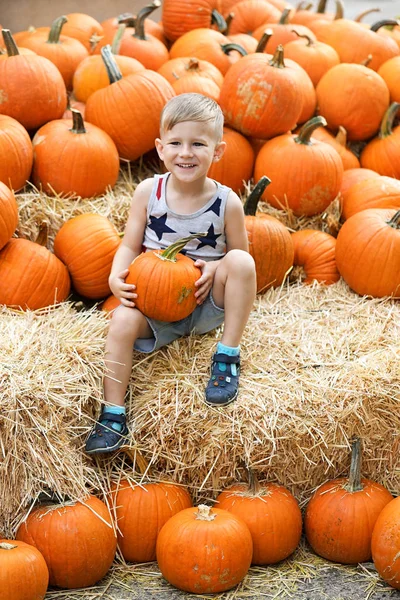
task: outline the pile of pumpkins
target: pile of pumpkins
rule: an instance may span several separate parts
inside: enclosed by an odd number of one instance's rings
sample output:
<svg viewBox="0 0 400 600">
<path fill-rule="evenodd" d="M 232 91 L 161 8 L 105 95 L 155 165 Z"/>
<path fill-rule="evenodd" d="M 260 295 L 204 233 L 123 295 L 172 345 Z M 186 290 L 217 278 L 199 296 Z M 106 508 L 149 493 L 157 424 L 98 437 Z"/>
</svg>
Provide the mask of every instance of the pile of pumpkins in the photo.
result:
<svg viewBox="0 0 400 600">
<path fill-rule="evenodd" d="M 344 18 L 342 3 L 337 1 L 336 14 L 326 13 L 326 0 L 320 0 L 315 11 L 301 2 L 296 9 L 282 0 L 190 0 L 183 4 L 175 0 L 163 0 L 161 23 L 148 18 L 162 3 L 155 0 L 134 15 L 126 13 L 100 23 L 88 14 L 74 13 L 59 17 L 49 26 L 14 33 L 2 28 L 0 128 L 0 215 L 0 279 L 8 284 L 0 288 L 0 304 L 35 309 L 67 299 L 71 288 L 86 298 L 102 301 L 109 295 L 108 276 L 112 259 L 121 238 L 110 222 L 91 214 L 71 219 L 58 233 L 53 253 L 46 253 L 46 236 L 39 236 L 39 244 L 13 238 L 18 218 L 13 191 L 19 192 L 28 180 L 50 195 L 90 197 L 101 195 L 116 184 L 121 159 L 134 161 L 153 150 L 162 108 L 172 96 L 185 92 L 199 92 L 214 98 L 224 111 L 227 150 L 222 160 L 212 165 L 209 175 L 243 195 L 246 182 L 269 180 L 268 185 L 245 205 L 250 250 L 256 262 L 258 293 L 281 284 L 294 265 L 302 268 L 305 282 L 319 281 L 330 285 L 342 277 L 357 294 L 377 297 L 400 295 L 400 197 L 399 126 L 395 124 L 400 105 L 400 26 L 396 20 L 382 20 L 371 26 Z M 335 198 L 340 199 L 343 224 L 337 237 L 311 228 L 290 233 L 279 221 L 256 210 L 258 200 L 302 218 L 322 215 Z M 15 278 L 23 279 L 23 286 L 12 285 Z M 74 250 L 73 235 L 79 242 L 79 250 Z M 354 143 L 361 152 L 353 154 Z"/>
<path fill-rule="evenodd" d="M 105 503 L 93 494 L 77 502 L 67 501 L 60 504 L 36 505 L 17 529 L 16 540 L 0 539 L 0 596 L 9 600 L 39 600 L 44 598 L 48 585 L 70 589 L 92 586 L 106 575 L 114 561 L 117 545 L 125 561 L 142 563 L 157 560 L 161 573 L 168 582 L 184 591 L 201 594 L 222 592 L 230 589 L 242 581 L 251 565 L 271 565 L 284 560 L 294 552 L 300 541 L 303 525 L 302 513 L 294 496 L 284 487 L 274 483 L 260 484 L 252 470 L 247 468 L 248 482 L 236 484 L 219 493 L 213 507 L 205 504 L 193 507 L 190 495 L 184 487 L 171 482 L 137 484 L 125 479 L 112 484 Z M 355 564 L 373 559 L 379 573 L 392 587 L 400 588 L 400 497 L 394 499 L 384 486 L 361 477 L 361 439 L 353 438 L 349 476 L 327 481 L 317 489 L 306 507 L 304 525 L 307 541 L 316 554 L 328 560 L 344 564 Z"/>
</svg>

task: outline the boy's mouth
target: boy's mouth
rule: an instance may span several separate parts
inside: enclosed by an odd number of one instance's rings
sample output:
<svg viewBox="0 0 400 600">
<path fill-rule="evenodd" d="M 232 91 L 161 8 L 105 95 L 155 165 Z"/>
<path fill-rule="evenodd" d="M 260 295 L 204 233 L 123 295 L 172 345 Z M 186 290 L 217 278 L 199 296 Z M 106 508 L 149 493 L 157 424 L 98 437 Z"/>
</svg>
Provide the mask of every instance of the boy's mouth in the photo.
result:
<svg viewBox="0 0 400 600">
<path fill-rule="evenodd" d="M 178 167 L 182 168 L 187 169 L 195 167 L 195 165 L 191 163 L 192 164 L 184 164 L 180 163 L 179 162 Z"/>
</svg>

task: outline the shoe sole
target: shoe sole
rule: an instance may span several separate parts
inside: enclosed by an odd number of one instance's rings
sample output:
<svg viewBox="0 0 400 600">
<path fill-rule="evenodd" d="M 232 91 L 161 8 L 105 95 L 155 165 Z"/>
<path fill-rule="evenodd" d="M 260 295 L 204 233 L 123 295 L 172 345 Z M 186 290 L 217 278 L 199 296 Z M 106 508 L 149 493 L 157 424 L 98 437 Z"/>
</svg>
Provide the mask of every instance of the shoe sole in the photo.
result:
<svg viewBox="0 0 400 600">
<path fill-rule="evenodd" d="M 85 453 L 88 455 L 101 454 L 106 454 L 111 453 L 120 448 L 125 444 L 126 446 L 127 440 L 127 434 L 123 435 L 121 435 L 121 440 L 118 442 L 113 446 L 105 448 L 98 448 L 91 450 L 86 450 L 85 448 Z"/>
<path fill-rule="evenodd" d="M 227 406 L 236 400 L 238 396 L 238 390 L 237 393 L 228 401 L 224 403 L 215 403 L 207 401 L 207 399 L 205 399 L 205 403 L 209 406 L 214 407 L 223 407 Z"/>
</svg>

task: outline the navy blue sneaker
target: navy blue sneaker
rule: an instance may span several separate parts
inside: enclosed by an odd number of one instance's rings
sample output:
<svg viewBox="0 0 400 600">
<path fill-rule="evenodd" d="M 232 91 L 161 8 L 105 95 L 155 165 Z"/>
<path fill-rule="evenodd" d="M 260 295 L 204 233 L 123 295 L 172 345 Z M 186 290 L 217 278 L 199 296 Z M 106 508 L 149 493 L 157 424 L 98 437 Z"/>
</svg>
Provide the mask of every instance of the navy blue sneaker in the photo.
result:
<svg viewBox="0 0 400 600">
<path fill-rule="evenodd" d="M 85 452 L 88 454 L 100 454 L 113 452 L 122 446 L 127 441 L 128 429 L 126 423 L 126 418 L 125 414 L 115 414 L 108 412 L 102 412 L 98 421 L 93 428 L 85 444 Z M 113 422 L 118 423 L 122 425 L 122 430 L 117 430 L 112 427 Z"/>
<path fill-rule="evenodd" d="M 205 400 L 208 405 L 217 407 L 220 406 L 226 406 L 232 402 L 237 398 L 238 392 L 240 368 L 240 355 L 231 356 L 223 353 L 215 353 L 212 358 L 211 375 L 205 391 Z M 219 363 L 225 363 L 226 367 L 224 371 L 220 370 Z"/>
</svg>

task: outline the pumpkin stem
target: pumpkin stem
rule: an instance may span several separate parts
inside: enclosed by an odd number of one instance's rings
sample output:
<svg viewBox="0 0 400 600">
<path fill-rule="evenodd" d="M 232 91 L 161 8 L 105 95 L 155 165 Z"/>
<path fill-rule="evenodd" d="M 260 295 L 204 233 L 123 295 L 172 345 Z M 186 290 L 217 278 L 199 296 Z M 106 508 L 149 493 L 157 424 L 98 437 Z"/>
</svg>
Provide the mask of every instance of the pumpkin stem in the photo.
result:
<svg viewBox="0 0 400 600">
<path fill-rule="evenodd" d="M 82 134 L 86 133 L 86 131 L 82 115 L 80 111 L 74 108 L 71 108 L 72 117 L 73 121 L 73 125 L 70 131 L 75 134 Z"/>
<path fill-rule="evenodd" d="M 263 53 L 269 41 L 273 34 L 273 30 L 271 29 L 266 29 L 263 33 L 261 38 L 260 39 L 256 48 L 255 52 L 258 52 Z"/>
<path fill-rule="evenodd" d="M 2 34 L 5 46 L 7 51 L 7 55 L 10 57 L 12 56 L 16 56 L 20 54 L 17 46 L 14 39 L 11 34 L 11 31 L 8 29 L 2 29 Z"/>
<path fill-rule="evenodd" d="M 278 24 L 288 24 L 289 22 L 289 15 L 292 9 L 288 7 L 286 8 L 285 8 L 281 14 Z"/>
<path fill-rule="evenodd" d="M 39 229 L 39 231 L 36 239 L 35 242 L 36 243 L 44 247 L 47 247 L 48 241 L 48 229 L 49 231 L 48 222 L 44 221 L 40 224 Z"/>
<path fill-rule="evenodd" d="M 216 513 L 211 513 L 212 508 L 206 505 L 199 505 L 197 508 L 197 512 L 195 516 L 196 520 L 200 520 L 211 521 L 215 519 L 217 515 Z"/>
<path fill-rule="evenodd" d="M 373 57 L 372 54 L 369 54 L 366 59 L 361 62 L 360 64 L 363 66 L 364 66 L 368 67 L 371 62 Z"/>
<path fill-rule="evenodd" d="M 344 6 L 342 0 L 336 0 L 336 10 L 334 18 L 334 20 L 338 20 L 344 18 Z"/>
<path fill-rule="evenodd" d="M 314 40 L 307 35 L 305 34 L 301 34 L 297 31 L 294 29 L 293 28 L 292 33 L 295 33 L 299 38 L 303 38 L 307 40 L 307 47 L 309 47 L 313 45 L 314 44 Z"/>
<path fill-rule="evenodd" d="M 213 9 L 211 13 L 211 23 L 217 27 L 218 31 L 223 32 L 227 31 L 227 24 L 222 14 L 220 13 L 215 9 Z"/>
<path fill-rule="evenodd" d="M 361 482 L 361 460 L 362 456 L 361 447 L 361 441 L 359 437 L 354 437 L 352 443 L 351 461 L 350 468 L 349 478 L 348 483 L 345 488 L 348 492 L 353 493 L 359 491 L 363 489 Z"/>
<path fill-rule="evenodd" d="M 312 134 L 315 129 L 321 126 L 326 126 L 327 122 L 325 118 L 321 116 L 316 116 L 318 117 L 314 117 L 305 123 L 301 128 L 298 134 L 295 138 L 294 141 L 299 144 L 303 144 L 308 145 L 312 144 L 311 139 L 310 140 Z"/>
<path fill-rule="evenodd" d="M 272 58 L 269 62 L 269 65 L 278 68 L 285 68 L 284 57 L 284 52 L 282 44 L 278 45 Z"/>
<path fill-rule="evenodd" d="M 161 0 L 154 0 L 151 4 L 147 5 L 140 10 L 137 15 L 135 23 L 135 31 L 133 35 L 135 37 L 142 40 L 147 40 L 145 33 L 144 24 L 145 19 L 154 11 L 161 6 Z"/>
<path fill-rule="evenodd" d="M 0 545 L 0 549 L 6 550 L 10 550 L 14 549 L 18 547 L 17 545 L 6 542 L 1 542 Z"/>
<path fill-rule="evenodd" d="M 120 23 L 118 26 L 117 30 L 112 41 L 111 50 L 112 54 L 117 55 L 119 54 L 123 35 L 127 26 L 125 23 Z"/>
<path fill-rule="evenodd" d="M 252 469 L 246 465 L 246 469 L 248 477 L 248 483 L 249 491 L 252 496 L 256 496 L 260 493 L 261 487 L 259 483 L 258 479 L 253 469 Z"/>
<path fill-rule="evenodd" d="M 173 243 L 158 255 L 160 258 L 174 262 L 176 262 L 176 256 L 184 247 L 190 240 L 195 239 L 199 237 L 204 237 L 208 235 L 205 231 L 201 233 L 196 233 L 192 235 L 182 238 Z"/>
<path fill-rule="evenodd" d="M 384 139 L 392 134 L 392 129 L 394 120 L 400 108 L 400 103 L 396 102 L 393 102 L 386 111 L 381 124 L 379 138 Z"/>
<path fill-rule="evenodd" d="M 255 216 L 256 214 L 258 203 L 264 191 L 271 181 L 267 176 L 262 176 L 254 187 L 252 191 L 247 198 L 244 204 L 244 211 L 245 215 L 250 216 Z"/>
<path fill-rule="evenodd" d="M 320 0 L 317 6 L 316 12 L 319 13 L 325 13 L 326 8 L 327 0 Z"/>
<path fill-rule="evenodd" d="M 199 59 L 195 58 L 190 58 L 189 62 L 186 67 L 185 67 L 187 71 L 197 71 L 201 68 L 200 67 Z"/>
<path fill-rule="evenodd" d="M 228 54 L 230 51 L 235 50 L 241 54 L 243 56 L 247 55 L 247 51 L 241 46 L 238 44 L 230 42 L 230 43 L 220 45 L 221 48 L 225 54 Z"/>
<path fill-rule="evenodd" d="M 347 133 L 346 129 L 342 126 L 339 126 L 338 132 L 336 136 L 336 141 L 342 146 L 346 147 L 347 139 Z"/>
<path fill-rule="evenodd" d="M 400 229 L 400 210 L 398 210 L 390 220 L 388 223 L 388 225 L 395 229 Z"/>
<path fill-rule="evenodd" d="M 225 20 L 226 24 L 226 28 L 224 32 L 223 32 L 225 35 L 229 35 L 229 31 L 232 21 L 234 17 L 234 13 L 232 12 L 230 12 L 227 16 Z"/>
<path fill-rule="evenodd" d="M 381 12 L 381 9 L 377 7 L 378 8 L 371 8 L 360 13 L 354 20 L 356 22 L 361 22 L 364 17 L 370 14 L 377 12 Z"/>
<path fill-rule="evenodd" d="M 108 77 L 111 84 L 116 82 L 122 79 L 122 75 L 119 69 L 111 50 L 111 46 L 109 44 L 101 48 L 101 55 L 106 68 Z"/>
<path fill-rule="evenodd" d="M 132 13 L 127 12 L 125 13 L 121 13 L 117 18 L 117 23 L 120 24 L 124 24 L 128 27 L 135 27 L 136 20 L 136 16 Z"/>
<path fill-rule="evenodd" d="M 306 11 L 310 10 L 311 9 L 313 5 L 311 2 L 307 2 L 303 0 L 301 0 L 297 5 L 295 9 L 296 12 L 305 10 Z"/>
<path fill-rule="evenodd" d="M 51 26 L 48 37 L 47 43 L 52 44 L 56 44 L 60 43 L 60 37 L 62 28 L 67 21 L 69 21 L 67 17 L 63 15 L 54 20 Z"/>
<path fill-rule="evenodd" d="M 376 32 L 377 32 L 381 27 L 396 26 L 400 23 L 396 20 L 392 19 L 386 19 L 379 21 L 374 24 L 370 27 L 370 30 Z"/>
</svg>

